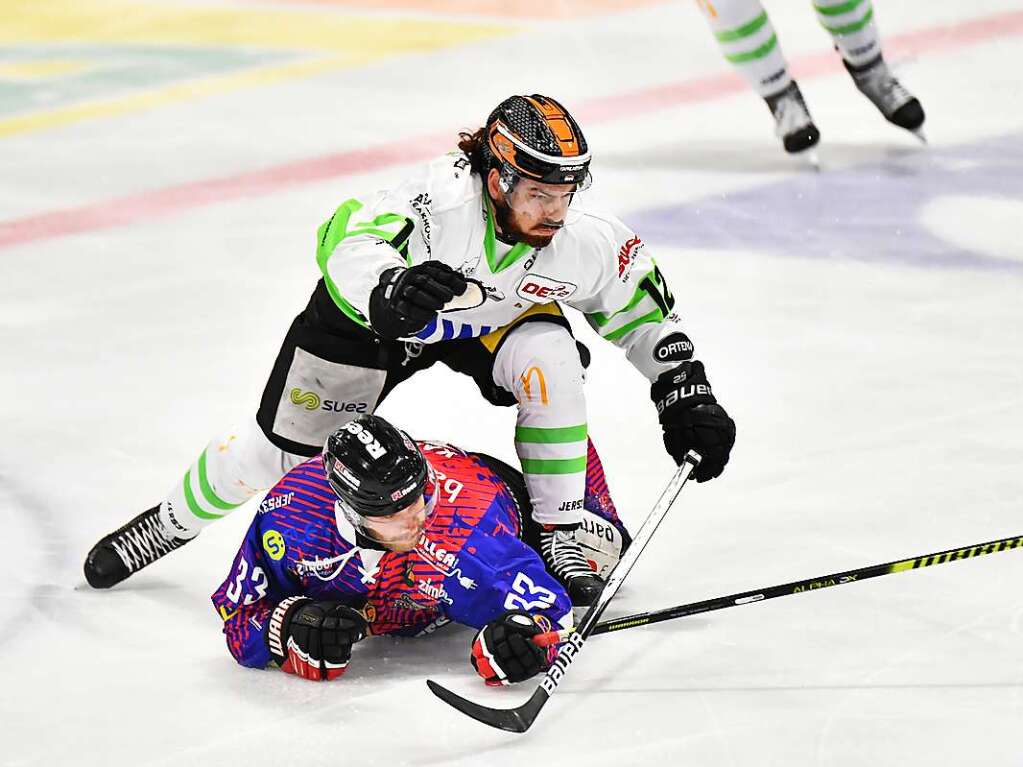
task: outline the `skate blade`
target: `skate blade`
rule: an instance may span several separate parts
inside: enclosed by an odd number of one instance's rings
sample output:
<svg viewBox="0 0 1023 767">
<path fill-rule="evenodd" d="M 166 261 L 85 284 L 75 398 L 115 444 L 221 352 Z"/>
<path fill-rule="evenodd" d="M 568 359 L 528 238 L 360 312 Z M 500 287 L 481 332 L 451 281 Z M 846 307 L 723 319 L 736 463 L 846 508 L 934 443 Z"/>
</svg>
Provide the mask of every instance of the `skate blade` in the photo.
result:
<svg viewBox="0 0 1023 767">
<path fill-rule="evenodd" d="M 918 128 L 909 132 L 911 132 L 914 135 L 920 140 L 922 144 L 926 145 L 929 143 L 927 137 L 922 128 Z"/>
<path fill-rule="evenodd" d="M 806 162 L 809 167 L 816 172 L 820 172 L 821 169 L 819 155 L 815 148 L 810 148 L 799 153 L 800 159 Z"/>
</svg>

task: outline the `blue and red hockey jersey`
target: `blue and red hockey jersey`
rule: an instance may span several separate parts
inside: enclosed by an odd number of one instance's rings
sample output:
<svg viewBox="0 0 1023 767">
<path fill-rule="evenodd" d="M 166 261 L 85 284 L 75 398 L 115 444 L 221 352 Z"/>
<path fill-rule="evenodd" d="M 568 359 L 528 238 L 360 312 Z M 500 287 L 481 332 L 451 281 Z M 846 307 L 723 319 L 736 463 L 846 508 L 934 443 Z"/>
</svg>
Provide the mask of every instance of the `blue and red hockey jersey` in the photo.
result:
<svg viewBox="0 0 1023 767">
<path fill-rule="evenodd" d="M 477 457 L 445 444 L 419 443 L 437 478 L 427 491 L 438 494 L 437 503 L 415 550 L 401 553 L 358 547 L 354 528 L 335 507 L 336 496 L 327 482 L 319 455 L 292 469 L 265 497 L 233 562 L 231 573 L 211 597 L 222 618 L 229 651 L 241 665 L 263 668 L 271 661 L 263 636 L 273 606 L 290 595 L 305 595 L 317 600 L 342 602 L 365 612 L 372 633 L 412 636 L 427 634 L 450 620 L 478 628 L 513 608 L 547 616 L 554 624 L 571 625 L 571 603 L 562 585 L 547 572 L 539 555 L 520 538 L 522 522 L 518 508 L 506 484 Z M 608 520 L 620 525 L 611 505 Z"/>
</svg>

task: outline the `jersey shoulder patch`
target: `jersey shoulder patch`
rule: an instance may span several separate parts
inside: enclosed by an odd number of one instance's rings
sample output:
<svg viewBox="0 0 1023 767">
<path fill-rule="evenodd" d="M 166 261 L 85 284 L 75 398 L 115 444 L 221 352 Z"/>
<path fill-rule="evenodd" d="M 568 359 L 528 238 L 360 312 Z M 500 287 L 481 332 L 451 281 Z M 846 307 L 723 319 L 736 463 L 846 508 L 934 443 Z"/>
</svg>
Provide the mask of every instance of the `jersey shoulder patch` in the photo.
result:
<svg viewBox="0 0 1023 767">
<path fill-rule="evenodd" d="M 469 202 L 480 197 L 482 190 L 482 183 L 478 176 L 472 173 L 466 156 L 460 152 L 442 156 L 430 163 L 427 170 L 423 193 L 428 196 L 430 209 L 433 215 L 464 206 Z"/>
</svg>

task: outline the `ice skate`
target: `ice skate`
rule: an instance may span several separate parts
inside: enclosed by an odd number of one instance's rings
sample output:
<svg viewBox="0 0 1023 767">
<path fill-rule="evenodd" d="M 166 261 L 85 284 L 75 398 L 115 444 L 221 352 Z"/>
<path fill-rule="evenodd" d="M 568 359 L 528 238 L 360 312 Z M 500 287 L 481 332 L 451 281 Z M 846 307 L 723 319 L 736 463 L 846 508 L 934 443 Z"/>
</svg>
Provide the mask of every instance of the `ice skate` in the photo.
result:
<svg viewBox="0 0 1023 767">
<path fill-rule="evenodd" d="M 546 567 L 565 587 L 574 606 L 588 606 L 594 602 L 604 586 L 604 582 L 594 573 L 582 551 L 575 535 L 576 526 L 558 526 L 544 525 L 540 533 L 540 549 Z"/>
<path fill-rule="evenodd" d="M 812 148 L 819 142 L 820 134 L 813 122 L 801 93 L 796 82 L 792 81 L 785 89 L 775 95 L 764 98 L 776 122 L 776 133 L 782 140 L 785 151 L 791 154 L 804 152 Z"/>
<path fill-rule="evenodd" d="M 166 531 L 159 517 L 159 505 L 143 512 L 121 528 L 104 537 L 90 550 L 84 565 L 84 574 L 91 587 L 99 589 L 109 588 L 191 540 L 178 538 Z"/>
<path fill-rule="evenodd" d="M 854 67 L 843 61 L 858 88 L 878 109 L 888 121 L 917 135 L 922 141 L 926 141 L 922 128 L 925 118 L 925 114 L 921 104 L 895 77 L 882 57 L 878 57 L 861 67 Z"/>
</svg>

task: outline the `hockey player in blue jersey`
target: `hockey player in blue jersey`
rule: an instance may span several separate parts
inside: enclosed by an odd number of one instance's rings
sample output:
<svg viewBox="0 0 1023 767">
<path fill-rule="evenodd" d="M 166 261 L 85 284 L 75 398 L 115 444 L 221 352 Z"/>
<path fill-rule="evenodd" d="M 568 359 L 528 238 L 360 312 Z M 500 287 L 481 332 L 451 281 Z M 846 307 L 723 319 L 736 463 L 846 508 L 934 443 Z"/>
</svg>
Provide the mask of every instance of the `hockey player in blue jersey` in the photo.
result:
<svg viewBox="0 0 1023 767">
<path fill-rule="evenodd" d="M 527 493 L 520 474 L 496 459 L 442 444 L 417 443 L 378 416 L 360 416 L 328 436 L 324 453 L 292 469 L 265 497 L 225 580 L 211 598 L 223 620 L 229 650 L 241 665 L 260 668 L 275 664 L 285 671 L 313 680 L 334 679 L 346 670 L 354 644 L 372 633 L 418 637 L 451 620 L 479 629 L 472 643 L 471 663 L 489 685 L 522 681 L 546 669 L 557 649 L 538 647 L 530 638 L 571 622 L 572 605 L 564 586 L 547 571 L 536 548 L 540 531 L 530 518 Z M 591 449 L 582 539 L 588 567 L 604 574 L 612 567 L 630 540 L 611 503 L 596 454 Z"/>
</svg>

